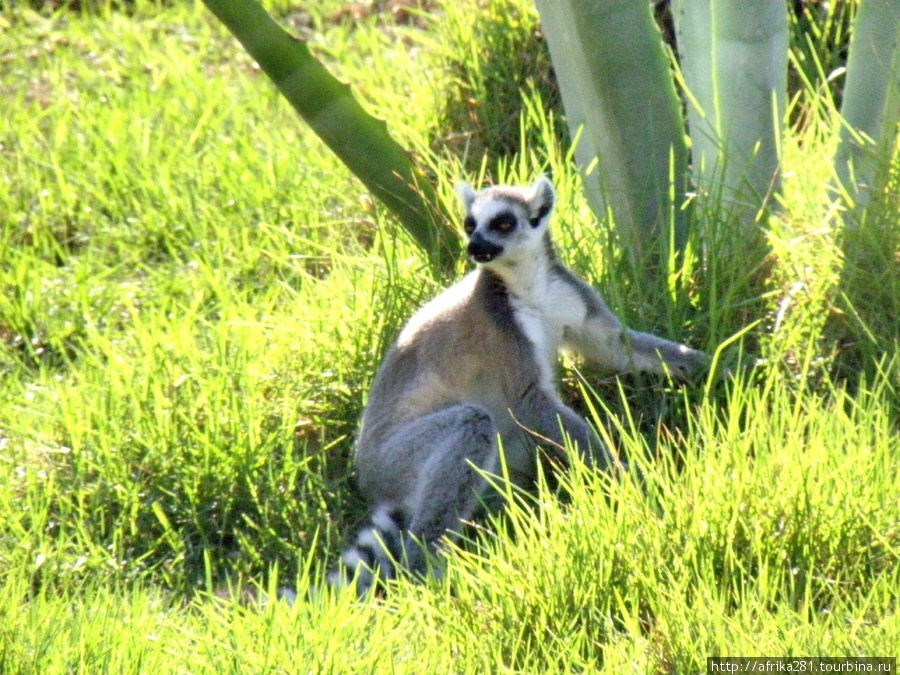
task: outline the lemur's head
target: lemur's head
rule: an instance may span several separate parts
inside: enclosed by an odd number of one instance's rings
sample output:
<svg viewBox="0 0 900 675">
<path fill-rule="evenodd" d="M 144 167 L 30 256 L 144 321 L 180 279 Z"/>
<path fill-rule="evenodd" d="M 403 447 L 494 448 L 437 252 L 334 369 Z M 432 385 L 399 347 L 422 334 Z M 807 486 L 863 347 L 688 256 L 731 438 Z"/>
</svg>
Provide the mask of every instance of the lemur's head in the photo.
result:
<svg viewBox="0 0 900 675">
<path fill-rule="evenodd" d="M 495 186 L 476 192 L 466 183 L 459 185 L 457 191 L 466 211 L 464 228 L 468 241 L 467 253 L 478 264 L 514 264 L 532 257 L 546 247 L 547 228 L 555 202 L 555 193 L 549 180 L 542 176 L 528 188 Z"/>
</svg>

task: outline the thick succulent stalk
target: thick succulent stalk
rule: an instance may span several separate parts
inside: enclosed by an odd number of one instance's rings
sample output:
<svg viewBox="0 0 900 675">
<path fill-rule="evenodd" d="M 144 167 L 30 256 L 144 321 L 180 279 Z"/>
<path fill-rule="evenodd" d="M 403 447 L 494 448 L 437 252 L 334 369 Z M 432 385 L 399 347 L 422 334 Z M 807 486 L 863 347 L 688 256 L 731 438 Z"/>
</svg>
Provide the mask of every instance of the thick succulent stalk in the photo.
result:
<svg viewBox="0 0 900 675">
<path fill-rule="evenodd" d="M 610 210 L 617 226 L 639 261 L 653 250 L 651 242 L 668 231 L 669 222 L 673 222 L 677 245 L 686 239 L 686 216 L 682 206 L 686 185 L 687 152 L 683 119 L 665 51 L 648 2 L 637 0 L 536 0 L 559 84 L 570 131 L 577 140 L 575 156 L 584 175 L 586 194 L 593 210 L 602 218 Z"/>
<path fill-rule="evenodd" d="M 205 4 L 230 30 L 311 128 L 384 205 L 397 217 L 405 229 L 426 252 L 436 269 L 445 270 L 456 264 L 460 249 L 459 239 L 452 229 L 432 184 L 416 166 L 406 151 L 390 136 L 385 123 L 366 112 L 352 94 L 348 86 L 339 82 L 312 54 L 304 42 L 291 36 L 254 0 L 204 0 Z"/>
<path fill-rule="evenodd" d="M 753 223 L 760 210 L 779 189 L 781 137 L 787 96 L 788 34 L 787 6 L 784 0 L 757 0 L 751 3 L 741 0 L 673 0 L 673 16 L 676 28 L 680 65 L 687 91 L 687 109 L 694 180 L 702 197 L 724 206 L 744 223 Z"/>
<path fill-rule="evenodd" d="M 835 160 L 836 174 L 843 193 L 850 203 L 849 213 L 861 217 L 871 194 L 883 189 L 900 119 L 900 0 L 861 0 L 853 27 L 841 111 L 842 122 Z"/>
</svg>

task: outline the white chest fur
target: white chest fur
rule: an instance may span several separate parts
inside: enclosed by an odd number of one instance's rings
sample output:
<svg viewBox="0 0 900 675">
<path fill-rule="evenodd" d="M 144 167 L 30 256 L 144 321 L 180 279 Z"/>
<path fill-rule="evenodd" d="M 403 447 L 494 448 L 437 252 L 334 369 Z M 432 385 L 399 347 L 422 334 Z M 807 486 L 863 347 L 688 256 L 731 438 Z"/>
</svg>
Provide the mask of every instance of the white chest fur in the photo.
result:
<svg viewBox="0 0 900 675">
<path fill-rule="evenodd" d="M 583 324 L 587 315 L 587 309 L 580 294 L 563 280 L 545 270 L 528 279 L 528 283 L 508 284 L 510 303 L 518 326 L 533 347 L 541 373 L 541 383 L 548 391 L 553 389 L 554 373 L 557 358 L 566 330 Z"/>
</svg>

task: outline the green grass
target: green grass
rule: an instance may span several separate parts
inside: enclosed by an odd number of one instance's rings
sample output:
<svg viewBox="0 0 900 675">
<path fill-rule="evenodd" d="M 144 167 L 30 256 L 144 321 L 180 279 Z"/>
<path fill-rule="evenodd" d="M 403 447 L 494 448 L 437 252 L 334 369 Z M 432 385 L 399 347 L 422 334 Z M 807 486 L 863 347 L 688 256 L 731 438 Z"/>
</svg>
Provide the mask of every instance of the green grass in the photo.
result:
<svg viewBox="0 0 900 675">
<path fill-rule="evenodd" d="M 635 268 L 586 205 L 566 150 L 560 111 L 539 81 L 518 99 L 500 91 L 475 118 L 460 114 L 460 97 L 483 91 L 533 33 L 533 8 L 523 0 L 430 7 L 411 24 L 398 24 L 387 12 L 348 22 L 335 1 L 304 11 L 275 7 L 390 128 L 433 167 L 445 198 L 469 166 L 471 180 L 530 181 L 539 171 L 551 174 L 561 193 L 555 227 L 563 255 L 631 323 L 715 352 L 734 376 L 676 387 L 652 377 L 606 377 L 571 363 L 563 373 L 564 393 L 638 469 L 619 478 L 575 468 L 556 490 L 521 497 L 498 519 L 480 522 L 449 555 L 446 583 L 399 584 L 371 603 L 320 591 L 320 579 L 365 511 L 349 463 L 354 428 L 380 355 L 410 312 L 438 290 L 422 256 L 301 122 L 203 6 L 138 4 L 125 11 L 35 13 L 19 5 L 0 15 L 0 335 L 0 673 L 98 672 L 699 672 L 712 655 L 896 655 L 900 648 L 900 441 L 898 221 L 900 154 L 893 156 L 894 187 L 872 208 L 865 228 L 844 233 L 827 191 L 834 125 L 830 99 L 812 86 L 799 96 L 791 118 L 805 121 L 785 136 L 784 209 L 768 221 L 765 247 L 749 250 L 714 210 L 699 214 L 686 262 L 656 278 Z M 283 585 L 298 589 L 295 605 L 258 600 Z M 513 34 L 500 34 L 504 13 L 517 17 Z"/>
</svg>

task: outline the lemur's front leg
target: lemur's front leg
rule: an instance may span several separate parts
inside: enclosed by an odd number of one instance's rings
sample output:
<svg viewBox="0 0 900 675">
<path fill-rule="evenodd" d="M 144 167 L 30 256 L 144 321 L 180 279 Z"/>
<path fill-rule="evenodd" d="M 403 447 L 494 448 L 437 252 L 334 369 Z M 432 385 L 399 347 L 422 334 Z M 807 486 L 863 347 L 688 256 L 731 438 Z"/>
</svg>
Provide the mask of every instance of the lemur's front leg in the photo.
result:
<svg viewBox="0 0 900 675">
<path fill-rule="evenodd" d="M 676 377 L 683 378 L 709 364 L 709 357 L 704 353 L 681 344 L 650 334 L 629 329 L 607 308 L 598 294 L 593 300 L 590 312 L 582 325 L 568 328 L 565 337 L 567 345 L 588 360 L 607 370 L 615 372 L 649 372 L 661 374 L 668 373 Z"/>
<path fill-rule="evenodd" d="M 668 373 L 679 378 L 685 378 L 709 364 L 709 357 L 704 353 L 681 344 L 677 343 L 646 333 L 630 330 L 626 330 L 623 336 L 622 341 L 630 351 L 632 361 L 634 365 L 633 370 L 645 372 L 652 372 L 661 374 Z"/>
</svg>

